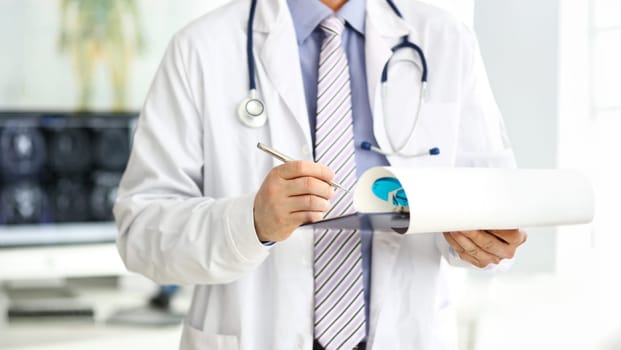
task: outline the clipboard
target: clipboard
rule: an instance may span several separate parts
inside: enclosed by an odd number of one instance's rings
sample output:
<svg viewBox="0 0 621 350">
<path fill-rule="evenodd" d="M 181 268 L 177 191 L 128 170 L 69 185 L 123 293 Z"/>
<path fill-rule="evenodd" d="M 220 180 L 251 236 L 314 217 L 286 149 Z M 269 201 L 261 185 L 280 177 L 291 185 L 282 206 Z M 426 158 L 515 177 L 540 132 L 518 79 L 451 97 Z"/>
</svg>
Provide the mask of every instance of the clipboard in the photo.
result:
<svg viewBox="0 0 621 350">
<path fill-rule="evenodd" d="M 487 229 L 509 229 L 591 223 L 594 213 L 594 198 L 593 189 L 588 179 L 579 172 L 569 169 L 508 169 L 486 168 L 420 168 L 374 167 L 363 174 L 354 188 L 353 198 L 356 214 L 319 221 L 308 225 L 318 228 L 343 229 L 360 229 L 366 219 L 374 230 L 409 234 Z M 373 191 L 373 185 L 379 178 L 394 178 L 401 185 L 407 200 L 407 208 L 397 208 L 392 200 L 378 197 Z"/>
<path fill-rule="evenodd" d="M 370 229 L 374 232 L 388 232 L 392 233 L 405 234 L 408 230 L 410 218 L 408 213 L 355 213 L 353 214 L 337 217 L 303 225 L 304 226 L 311 226 L 317 229 L 336 229 L 357 230 Z"/>
</svg>

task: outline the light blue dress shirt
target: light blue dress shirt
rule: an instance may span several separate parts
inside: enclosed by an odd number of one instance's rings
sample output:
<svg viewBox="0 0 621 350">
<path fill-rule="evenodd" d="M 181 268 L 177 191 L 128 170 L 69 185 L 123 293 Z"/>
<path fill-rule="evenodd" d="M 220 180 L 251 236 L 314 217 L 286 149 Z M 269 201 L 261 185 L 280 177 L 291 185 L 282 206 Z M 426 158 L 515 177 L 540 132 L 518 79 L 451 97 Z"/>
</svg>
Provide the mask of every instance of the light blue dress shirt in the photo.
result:
<svg viewBox="0 0 621 350">
<path fill-rule="evenodd" d="M 386 158 L 373 152 L 362 150 L 359 146 L 362 141 L 368 141 L 376 145 L 373 130 L 373 119 L 369 101 L 365 61 L 365 0 L 350 0 L 338 11 L 338 15 L 345 19 L 346 25 L 343 35 L 342 42 L 348 59 L 350 74 L 354 139 L 356 146 L 356 152 L 355 156 L 358 176 L 370 167 L 388 165 Z M 318 65 L 320 48 L 324 33 L 317 27 L 322 20 L 333 14 L 332 10 L 318 0 L 287 0 L 292 17 L 297 37 L 308 115 L 313 142 L 315 138 L 314 132 L 316 123 Z M 372 231 L 368 229 L 361 232 L 363 274 L 366 316 L 369 321 L 370 307 L 370 294 L 372 247 Z"/>
</svg>

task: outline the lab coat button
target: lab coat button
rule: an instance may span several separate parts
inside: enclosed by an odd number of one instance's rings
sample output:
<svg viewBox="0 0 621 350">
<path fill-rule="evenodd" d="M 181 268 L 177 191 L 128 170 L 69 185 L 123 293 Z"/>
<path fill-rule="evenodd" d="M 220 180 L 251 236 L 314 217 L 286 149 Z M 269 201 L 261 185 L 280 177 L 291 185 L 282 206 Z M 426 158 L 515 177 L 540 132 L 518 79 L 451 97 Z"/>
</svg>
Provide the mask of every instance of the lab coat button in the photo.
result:
<svg viewBox="0 0 621 350">
<path fill-rule="evenodd" d="M 304 145 L 302 148 L 302 154 L 306 156 L 309 156 L 311 152 L 310 151 L 310 147 L 308 145 Z"/>
<path fill-rule="evenodd" d="M 298 339 L 297 349 L 299 350 L 303 350 L 304 348 L 304 346 L 305 342 L 303 337 L 301 336 L 299 336 Z"/>
</svg>

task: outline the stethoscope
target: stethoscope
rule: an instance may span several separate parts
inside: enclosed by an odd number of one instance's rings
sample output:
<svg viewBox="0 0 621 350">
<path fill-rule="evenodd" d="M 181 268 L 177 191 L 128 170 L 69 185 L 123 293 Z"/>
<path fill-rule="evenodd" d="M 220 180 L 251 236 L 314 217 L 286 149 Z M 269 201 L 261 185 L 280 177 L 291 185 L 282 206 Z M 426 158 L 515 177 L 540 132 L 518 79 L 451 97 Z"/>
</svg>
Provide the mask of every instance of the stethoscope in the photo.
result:
<svg viewBox="0 0 621 350">
<path fill-rule="evenodd" d="M 362 149 L 388 156 L 397 156 L 408 158 L 426 156 L 434 156 L 440 154 L 440 148 L 434 147 L 424 152 L 416 153 L 403 153 L 412 140 L 419 121 L 427 85 L 427 76 L 428 72 L 426 58 L 421 48 L 409 40 L 409 35 L 405 35 L 401 38 L 401 42 L 392 48 L 393 56 L 399 49 L 411 49 L 415 51 L 419 57 L 421 64 L 421 89 L 419 95 L 419 101 L 415 116 L 415 119 L 405 142 L 400 146 L 396 146 L 391 138 L 388 137 L 392 151 L 383 150 L 367 141 L 363 141 L 360 145 Z M 256 8 L 257 0 L 252 0 L 250 10 L 248 21 L 247 36 L 247 61 L 249 77 L 249 95 L 240 104 L 238 108 L 238 115 L 241 122 L 248 127 L 255 128 L 263 127 L 267 120 L 267 116 L 264 103 L 257 93 L 255 74 L 255 63 L 253 51 L 253 27 Z M 390 58 L 382 70 L 381 83 L 384 84 L 388 81 L 388 67 L 390 62 Z M 396 15 L 403 19 L 402 14 L 392 0 L 386 0 L 389 5 Z"/>
</svg>

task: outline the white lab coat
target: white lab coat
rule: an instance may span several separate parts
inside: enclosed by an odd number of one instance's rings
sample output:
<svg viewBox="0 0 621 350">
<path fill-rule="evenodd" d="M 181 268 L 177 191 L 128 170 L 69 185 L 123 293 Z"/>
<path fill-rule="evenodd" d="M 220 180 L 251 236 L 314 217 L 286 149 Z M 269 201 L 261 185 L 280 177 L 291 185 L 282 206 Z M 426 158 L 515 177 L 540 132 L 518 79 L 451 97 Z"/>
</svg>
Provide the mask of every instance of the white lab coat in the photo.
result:
<svg viewBox="0 0 621 350">
<path fill-rule="evenodd" d="M 180 342 L 182 349 L 245 349 L 272 350 L 311 349 L 313 341 L 313 232 L 300 228 L 289 239 L 267 248 L 258 241 L 253 224 L 253 198 L 269 169 L 280 163 L 255 148 L 259 140 L 300 159 L 312 159 L 312 146 L 294 27 L 285 0 L 259 0 L 254 27 L 254 44 L 258 86 L 269 115 L 268 123 L 262 128 L 246 128 L 238 119 L 237 106 L 249 94 L 245 47 L 249 0 L 238 0 L 204 16 L 179 32 L 172 40 L 150 90 L 136 130 L 131 157 L 119 191 L 114 213 L 119 227 L 118 249 L 128 269 L 145 275 L 159 283 L 197 285 Z M 437 146 L 441 148 L 441 156 L 412 159 L 389 157 L 391 165 L 416 167 L 507 166 L 514 164 L 502 122 L 482 68 L 473 32 L 447 14 L 435 8 L 412 1 L 399 4 L 407 22 L 396 17 L 383 0 L 368 0 L 365 37 L 368 86 L 377 141 L 382 148 L 389 148 L 388 133 L 398 145 L 403 141 L 414 118 L 420 76 L 419 63 L 412 51 L 393 56 L 388 90 L 382 93 L 380 73 L 400 37 L 406 33 L 424 49 L 429 63 L 429 92 L 410 152 Z M 462 265 L 441 234 L 402 235 L 376 232 L 373 239 L 370 326 L 368 343 L 372 349 L 453 349 L 455 336 L 453 304 L 447 287 L 446 264 Z"/>
</svg>

